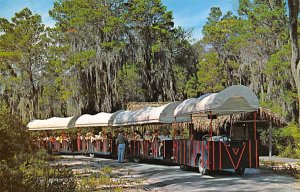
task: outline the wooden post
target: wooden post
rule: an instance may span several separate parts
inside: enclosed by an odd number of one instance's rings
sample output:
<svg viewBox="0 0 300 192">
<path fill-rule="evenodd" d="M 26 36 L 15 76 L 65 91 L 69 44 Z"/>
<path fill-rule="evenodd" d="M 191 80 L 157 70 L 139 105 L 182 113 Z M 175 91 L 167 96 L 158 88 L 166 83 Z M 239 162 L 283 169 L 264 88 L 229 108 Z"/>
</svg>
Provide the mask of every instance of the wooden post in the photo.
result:
<svg viewBox="0 0 300 192">
<path fill-rule="evenodd" d="M 176 118 L 175 116 L 175 123 L 173 127 L 173 135 L 172 136 L 174 140 L 175 135 L 175 131 L 177 127 Z M 174 148 L 173 149 L 174 151 Z"/>
<path fill-rule="evenodd" d="M 212 123 L 212 112 L 210 112 L 210 131 L 211 141 L 212 139 L 213 132 Z"/>
<path fill-rule="evenodd" d="M 272 121 L 269 121 L 269 156 L 271 159 L 272 155 Z"/>
<path fill-rule="evenodd" d="M 254 115 L 254 140 L 258 139 L 256 137 L 257 132 L 256 134 L 257 131 L 256 128 L 257 128 L 256 125 L 256 119 L 257 113 L 255 110 Z"/>
<path fill-rule="evenodd" d="M 230 131 L 229 129 L 230 132 L 229 134 L 231 138 L 232 136 L 232 114 L 230 114 Z M 227 133 L 227 130 L 226 131 Z"/>
<path fill-rule="evenodd" d="M 193 135 L 193 139 L 195 137 L 194 132 L 194 128 L 192 124 L 193 124 L 192 115 L 191 113 L 191 123 L 189 125 L 189 129 L 190 133 L 189 138 L 191 138 L 191 133 Z"/>
</svg>

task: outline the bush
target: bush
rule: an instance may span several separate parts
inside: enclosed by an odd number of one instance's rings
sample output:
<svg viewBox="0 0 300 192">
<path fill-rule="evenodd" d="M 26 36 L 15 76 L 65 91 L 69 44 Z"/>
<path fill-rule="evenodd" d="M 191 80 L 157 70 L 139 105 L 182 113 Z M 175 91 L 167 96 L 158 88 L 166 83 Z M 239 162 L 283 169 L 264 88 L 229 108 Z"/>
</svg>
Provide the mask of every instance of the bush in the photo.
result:
<svg viewBox="0 0 300 192">
<path fill-rule="evenodd" d="M 26 131 L 26 126 L 21 122 L 19 118 L 10 114 L 9 113 L 7 109 L 0 106 L 0 120 L 1 118 L 0 125 L 0 152 L 1 156 L 0 157 L 0 161 L 3 160 L 7 160 L 8 162 L 16 155 L 25 152 L 30 152 L 30 142 L 29 135 Z"/>
<path fill-rule="evenodd" d="M 275 134 L 277 135 L 277 141 L 276 139 L 277 146 L 276 146 L 279 150 L 279 156 L 291 158 L 300 158 L 300 130 L 297 125 L 293 124 L 290 125 L 284 128 L 277 130 Z"/>
<path fill-rule="evenodd" d="M 31 149 L 30 136 L 26 131 L 26 127 L 22 123 L 19 118 L 9 114 L 8 110 L 0 106 L 0 149 L 0 192 L 29 192 L 36 191 L 34 192 L 75 191 L 76 187 L 76 183 L 72 172 L 69 168 L 59 165 L 51 167 L 48 161 L 52 158 L 47 154 L 45 150 L 40 150 L 34 153 Z"/>
<path fill-rule="evenodd" d="M 53 191 L 74 191 L 76 187 L 76 182 L 73 175 L 72 170 L 65 167 L 61 165 L 51 166 L 47 161 L 43 160 L 44 156 L 40 157 L 39 155 L 35 154 L 21 154 L 15 159 L 14 163 L 3 160 L 0 165 L 0 191 L 10 192 L 11 191 L 25 192 L 34 191 L 52 192 Z"/>
</svg>

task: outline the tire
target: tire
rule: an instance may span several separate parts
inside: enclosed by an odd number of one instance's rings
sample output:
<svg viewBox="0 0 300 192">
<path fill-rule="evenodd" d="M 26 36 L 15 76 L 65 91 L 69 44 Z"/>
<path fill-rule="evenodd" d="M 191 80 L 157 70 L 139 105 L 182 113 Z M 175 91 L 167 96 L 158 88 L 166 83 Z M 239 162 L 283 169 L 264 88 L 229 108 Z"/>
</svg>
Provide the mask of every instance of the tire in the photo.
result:
<svg viewBox="0 0 300 192">
<path fill-rule="evenodd" d="M 180 165 L 180 169 L 183 171 L 187 171 L 189 167 L 185 165 Z"/>
<path fill-rule="evenodd" d="M 133 157 L 133 162 L 137 163 L 141 163 L 139 162 L 141 161 L 140 158 L 135 157 L 134 159 Z"/>
<path fill-rule="evenodd" d="M 198 165 L 199 167 L 198 168 L 200 175 L 207 175 L 208 174 L 208 170 L 207 169 L 203 167 L 202 162 L 202 157 L 201 155 L 198 159 Z"/>
<path fill-rule="evenodd" d="M 237 168 L 239 169 L 235 169 L 235 173 L 238 175 L 243 175 L 245 170 L 245 168 Z"/>
</svg>

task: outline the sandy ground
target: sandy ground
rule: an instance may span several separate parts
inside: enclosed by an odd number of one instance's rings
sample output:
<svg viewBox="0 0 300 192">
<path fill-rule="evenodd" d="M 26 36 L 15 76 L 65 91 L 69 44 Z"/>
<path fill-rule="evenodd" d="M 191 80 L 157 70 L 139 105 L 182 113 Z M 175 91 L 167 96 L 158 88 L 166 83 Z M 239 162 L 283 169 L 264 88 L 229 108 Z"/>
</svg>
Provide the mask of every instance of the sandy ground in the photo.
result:
<svg viewBox="0 0 300 192">
<path fill-rule="evenodd" d="M 117 160 L 101 158 L 92 158 L 84 156 L 62 156 L 56 163 L 63 164 L 71 167 L 74 173 L 78 175 L 82 175 L 93 172 L 100 172 L 105 167 L 110 167 L 112 171 L 110 175 L 112 180 L 118 183 L 117 186 L 101 186 L 102 189 L 107 189 L 110 187 L 120 187 L 125 191 L 155 191 L 159 192 L 170 191 L 220 191 L 272 191 L 289 191 L 293 192 L 300 191 L 300 181 L 290 176 L 276 173 L 270 170 L 262 169 L 246 169 L 244 176 L 236 176 L 233 171 L 229 170 L 218 172 L 213 175 L 200 176 L 195 170 L 185 171 L 180 170 L 178 166 L 162 165 L 143 163 L 138 163 L 128 162 L 120 164 L 115 161 Z"/>
</svg>

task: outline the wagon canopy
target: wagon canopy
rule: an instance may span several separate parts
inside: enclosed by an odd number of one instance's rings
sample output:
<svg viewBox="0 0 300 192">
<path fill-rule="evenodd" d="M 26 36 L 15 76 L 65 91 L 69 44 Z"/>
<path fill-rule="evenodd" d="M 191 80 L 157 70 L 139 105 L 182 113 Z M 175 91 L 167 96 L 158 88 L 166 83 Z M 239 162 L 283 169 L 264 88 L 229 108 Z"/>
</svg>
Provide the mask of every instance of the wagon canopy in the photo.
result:
<svg viewBox="0 0 300 192">
<path fill-rule="evenodd" d="M 97 114 L 93 115 L 86 114 L 82 115 L 76 120 L 74 128 L 75 127 L 88 127 L 105 126 L 109 126 L 112 124 L 114 119 L 118 114 L 122 112 L 122 110 L 120 110 L 113 113 L 111 113 L 101 112 Z"/>
<path fill-rule="evenodd" d="M 178 102 L 175 102 L 169 103 L 159 107 L 145 107 L 139 110 L 135 111 L 125 111 L 121 113 L 118 114 L 114 120 L 113 125 L 114 126 L 136 125 L 151 124 L 157 123 L 166 124 L 170 124 L 174 122 L 175 122 L 174 113 L 175 108 L 181 103 L 177 101 Z M 190 122 L 192 117 L 188 116 L 182 116 L 178 118 L 177 117 L 176 122 Z"/>
<path fill-rule="evenodd" d="M 67 117 L 63 118 L 59 117 L 53 117 L 48 119 L 42 120 L 33 120 L 31 121 L 27 124 L 28 130 L 50 130 L 67 129 L 73 127 L 74 127 L 74 123 L 79 116 L 73 116 L 71 117 Z"/>
<path fill-rule="evenodd" d="M 123 111 L 124 112 L 119 113 L 115 118 L 113 122 L 112 126 L 120 126 L 133 125 L 132 120 L 130 119 L 132 119 L 134 115 L 137 111 Z M 145 110 L 148 108 L 144 108 L 139 110 L 138 111 Z"/>
<path fill-rule="evenodd" d="M 231 114 L 256 111 L 258 109 L 259 105 L 257 97 L 248 87 L 241 85 L 235 85 L 229 87 L 218 93 L 209 93 L 201 96 L 197 98 L 187 99 L 177 106 L 174 112 L 174 117 L 178 117 L 190 114 L 202 113 L 209 114 L 210 112 L 214 115 L 220 115 Z"/>
</svg>

